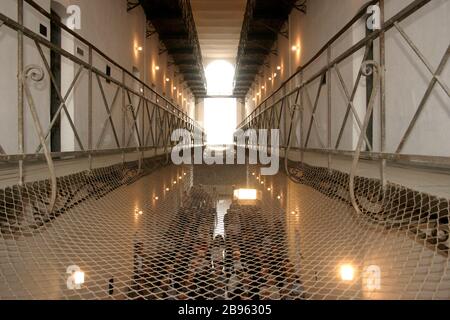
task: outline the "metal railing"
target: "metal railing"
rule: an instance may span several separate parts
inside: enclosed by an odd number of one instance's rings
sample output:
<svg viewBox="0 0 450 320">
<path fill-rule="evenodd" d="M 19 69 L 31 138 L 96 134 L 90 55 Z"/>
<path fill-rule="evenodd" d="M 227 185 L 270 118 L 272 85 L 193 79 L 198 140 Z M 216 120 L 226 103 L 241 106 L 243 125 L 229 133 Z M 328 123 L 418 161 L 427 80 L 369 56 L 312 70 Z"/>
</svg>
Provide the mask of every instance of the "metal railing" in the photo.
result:
<svg viewBox="0 0 450 320">
<path fill-rule="evenodd" d="M 333 37 L 307 62 L 303 65 L 276 90 L 256 107 L 254 111 L 237 127 L 241 129 L 286 129 L 282 149 L 299 151 L 303 157 L 306 152 L 318 153 L 328 155 L 330 165 L 332 155 L 355 156 L 370 160 L 381 161 L 381 178 L 385 184 L 385 169 L 387 161 L 434 166 L 450 167 L 450 157 L 434 155 L 406 154 L 402 152 L 426 105 L 434 88 L 439 86 L 449 99 L 450 95 L 448 80 L 440 77 L 450 55 L 450 43 L 441 59 L 437 68 L 433 67 L 401 25 L 403 21 L 432 1 L 428 0 L 415 0 L 385 21 L 384 16 L 385 0 L 375 0 L 368 3 Z M 395 152 L 386 152 L 387 139 L 386 128 L 386 44 L 385 33 L 392 29 L 396 30 L 412 51 L 424 65 L 432 77 L 422 98 L 397 147 Z M 369 117 L 379 107 L 380 121 L 379 152 L 374 149 L 367 135 L 368 125 L 364 126 L 361 116 L 356 107 L 355 97 L 362 78 L 366 75 L 364 70 L 368 65 L 371 61 L 373 66 L 379 70 L 379 80 L 372 84 L 379 89 L 373 98 L 373 109 Z M 381 29 L 372 31 L 332 60 L 332 49 L 342 36 L 364 18 L 368 18 L 367 9 L 373 5 L 379 5 L 381 12 Z M 332 73 L 336 75 L 339 88 L 346 96 L 346 111 L 337 136 L 333 136 L 331 119 L 333 118 Z M 366 50 L 353 89 L 349 90 L 344 80 L 341 65 L 346 59 L 352 58 L 362 50 Z M 354 125 L 359 131 L 361 143 L 352 150 L 342 148 L 343 133 L 352 115 L 354 119 Z M 320 129 L 324 122 L 320 123 L 317 118 L 319 113 L 319 101 L 325 90 L 327 96 L 326 109 L 327 118 L 325 131 Z M 317 64 L 325 54 L 327 61 L 325 66 L 311 76 L 306 77 L 308 69 Z M 313 130 L 327 134 L 326 140 L 319 135 L 318 140 L 319 148 L 311 146 L 311 137 Z M 300 124 L 300 138 L 297 146 L 292 146 L 295 127 Z M 376 62 L 369 58 L 375 41 L 379 49 L 378 57 Z M 317 81 L 321 81 L 315 94 L 315 99 L 311 100 L 309 90 Z M 370 104 L 368 100 L 364 108 L 367 116 L 370 109 Z M 310 113 L 309 121 L 304 124 L 304 117 L 306 112 Z M 373 83 L 373 75 L 369 74 L 371 78 Z M 368 97 L 373 93 L 367 92 Z"/>
<path fill-rule="evenodd" d="M 32 0 L 17 0 L 18 16 L 17 22 L 0 12 L 0 28 L 9 28 L 17 32 L 18 48 L 18 74 L 18 153 L 6 153 L 0 142 L 0 161 L 19 162 L 19 185 L 23 184 L 24 160 L 46 159 L 48 165 L 52 184 L 52 196 L 50 208 L 54 205 L 57 191 L 56 178 L 53 160 L 57 158 L 90 157 L 89 170 L 91 167 L 93 157 L 101 155 L 137 153 L 141 163 L 145 151 L 164 149 L 164 153 L 168 154 L 173 146 L 171 135 L 174 130 L 183 128 L 203 137 L 203 129 L 197 123 L 165 97 L 161 95 L 89 42 L 55 18 Z M 88 48 L 88 57 L 86 61 L 50 41 L 26 27 L 24 23 L 24 2 L 39 16 L 57 26 L 80 44 Z M 79 83 L 84 72 L 88 75 L 87 103 L 87 144 L 85 144 L 67 107 L 69 97 L 74 93 L 74 89 Z M 50 122 L 48 128 L 44 129 L 39 114 L 39 107 L 31 89 L 31 84 L 40 82 L 46 77 L 50 78 L 50 83 L 59 101 L 59 107 Z M 48 146 L 52 130 L 64 112 L 68 121 L 76 143 L 74 150 L 63 152 L 52 152 Z M 44 50 L 48 50 L 54 54 L 71 62 L 75 67 L 76 71 L 66 92 L 62 92 L 62 87 L 57 81 Z M 30 135 L 25 133 L 25 117 L 27 109 L 31 116 L 36 136 L 40 142 L 34 153 L 25 152 L 24 144 Z M 24 65 L 24 40 L 32 42 L 38 54 L 32 64 Z M 116 76 L 112 76 L 98 69 L 93 62 L 95 55 L 117 70 Z M 94 132 L 93 125 L 98 126 L 93 117 L 95 108 L 102 108 L 106 113 L 106 118 L 101 120 L 102 128 L 100 135 Z M 104 147 L 105 134 L 108 128 L 112 130 L 115 147 Z M 119 111 L 122 122 L 121 137 L 114 117 Z M 94 101 L 94 89 L 100 92 L 99 100 L 101 105 L 96 105 Z M 45 108 L 49 110 L 50 100 Z M 122 111 L 115 107 L 121 105 Z M 12 139 L 13 135 L 4 138 Z M 104 88 L 108 83 L 108 91 Z M 127 124 L 131 130 L 126 130 Z"/>
</svg>

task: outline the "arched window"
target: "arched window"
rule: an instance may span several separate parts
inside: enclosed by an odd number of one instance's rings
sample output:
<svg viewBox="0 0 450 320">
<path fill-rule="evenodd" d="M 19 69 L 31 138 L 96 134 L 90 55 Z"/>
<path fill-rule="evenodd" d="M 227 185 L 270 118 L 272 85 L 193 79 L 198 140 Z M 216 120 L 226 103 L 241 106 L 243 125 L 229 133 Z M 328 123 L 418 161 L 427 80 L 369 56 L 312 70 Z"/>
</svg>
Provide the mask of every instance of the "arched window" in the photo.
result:
<svg viewBox="0 0 450 320">
<path fill-rule="evenodd" d="M 233 83 L 234 79 L 235 69 L 232 64 L 226 61 L 222 60 L 217 60 L 212 62 L 207 66 L 205 75 L 207 80 L 208 88 L 208 95 L 231 95 L 233 90 Z"/>
</svg>

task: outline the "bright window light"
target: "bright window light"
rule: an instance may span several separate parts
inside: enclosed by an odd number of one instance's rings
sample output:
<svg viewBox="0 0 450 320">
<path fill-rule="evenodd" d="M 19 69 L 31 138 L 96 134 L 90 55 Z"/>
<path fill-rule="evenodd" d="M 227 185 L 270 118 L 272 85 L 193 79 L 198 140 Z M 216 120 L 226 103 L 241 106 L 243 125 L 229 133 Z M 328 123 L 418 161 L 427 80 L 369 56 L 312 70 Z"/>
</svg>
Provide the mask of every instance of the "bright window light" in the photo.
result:
<svg viewBox="0 0 450 320">
<path fill-rule="evenodd" d="M 205 119 L 204 117 L 205 125 L 204 124 L 207 137 L 207 145 L 228 145 L 233 143 L 233 135 L 237 126 L 237 106 L 236 99 L 214 98 L 205 99 Z"/>
<path fill-rule="evenodd" d="M 236 189 L 238 190 L 234 190 L 234 198 L 238 200 L 257 200 L 257 190 L 255 189 Z"/>
<path fill-rule="evenodd" d="M 353 281 L 354 279 L 355 274 L 355 270 L 353 266 L 349 264 L 345 264 L 340 266 L 340 276 L 343 281 Z"/>
<path fill-rule="evenodd" d="M 234 66 L 230 63 L 226 61 L 222 60 L 217 60 L 212 62 L 207 66 L 206 70 L 205 75 L 207 79 L 208 89 L 208 95 L 231 95 L 233 91 L 233 84 L 235 72 Z"/>
<path fill-rule="evenodd" d="M 236 99 L 230 98 L 210 98 L 204 100 L 204 125 L 207 137 L 207 145 L 228 145 L 234 143 L 233 135 L 237 126 L 237 103 Z M 217 60 L 210 63 L 206 69 L 206 75 L 208 87 L 208 95 L 215 96 L 213 95 L 225 96 L 233 94 L 233 85 L 235 70 L 234 66 L 228 62 L 223 60 Z"/>
</svg>

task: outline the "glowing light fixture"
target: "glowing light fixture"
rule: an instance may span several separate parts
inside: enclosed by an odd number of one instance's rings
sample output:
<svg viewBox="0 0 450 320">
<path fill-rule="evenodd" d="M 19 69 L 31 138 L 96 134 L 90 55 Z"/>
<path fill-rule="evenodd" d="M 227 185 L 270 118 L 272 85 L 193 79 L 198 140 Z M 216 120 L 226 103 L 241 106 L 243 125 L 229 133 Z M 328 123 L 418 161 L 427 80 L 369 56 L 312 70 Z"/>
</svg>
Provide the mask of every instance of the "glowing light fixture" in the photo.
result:
<svg viewBox="0 0 450 320">
<path fill-rule="evenodd" d="M 188 174 L 186 173 L 182 174 L 185 176 Z"/>
<path fill-rule="evenodd" d="M 173 90 L 176 91 L 177 89 L 176 85 L 175 87 L 174 85 Z"/>
<path fill-rule="evenodd" d="M 255 189 L 236 189 L 238 190 L 234 190 L 234 198 L 238 200 L 257 200 L 258 196 L 257 190 Z"/>
<path fill-rule="evenodd" d="M 170 188 L 166 188 L 167 193 L 169 190 L 170 192 Z"/>
<path fill-rule="evenodd" d="M 339 273 L 342 280 L 343 281 L 353 281 L 354 279 L 355 274 L 355 270 L 353 266 L 350 264 L 344 264 L 340 266 L 340 268 Z"/>
<path fill-rule="evenodd" d="M 144 51 L 143 50 L 143 47 L 142 46 L 138 46 L 137 48 L 136 46 L 136 50 L 140 52 Z"/>
<path fill-rule="evenodd" d="M 272 77 L 269 77 L 268 80 L 271 81 L 272 81 Z"/>
<path fill-rule="evenodd" d="M 166 82 L 170 82 L 170 78 L 166 78 Z"/>
<path fill-rule="evenodd" d="M 273 76 L 273 78 L 276 78 L 278 76 L 277 73 L 274 73 Z"/>
<path fill-rule="evenodd" d="M 293 46 L 292 47 L 292 51 L 294 51 L 294 52 L 299 50 L 299 47 L 295 45 Z"/>
<path fill-rule="evenodd" d="M 157 66 L 155 66 L 155 70 L 158 71 L 160 70 L 160 68 L 157 64 Z"/>
<path fill-rule="evenodd" d="M 276 197 L 278 198 L 276 199 L 281 200 L 281 196 L 280 195 Z"/>
<path fill-rule="evenodd" d="M 158 200 L 159 200 L 159 197 L 157 196 L 153 199 Z"/>
<path fill-rule="evenodd" d="M 265 86 L 262 86 L 263 91 L 265 88 Z"/>
<path fill-rule="evenodd" d="M 270 186 L 268 189 L 267 187 L 267 191 L 271 191 L 271 190 Z"/>
<path fill-rule="evenodd" d="M 277 70 L 281 71 L 279 70 L 281 70 L 281 66 L 277 66 Z"/>
</svg>

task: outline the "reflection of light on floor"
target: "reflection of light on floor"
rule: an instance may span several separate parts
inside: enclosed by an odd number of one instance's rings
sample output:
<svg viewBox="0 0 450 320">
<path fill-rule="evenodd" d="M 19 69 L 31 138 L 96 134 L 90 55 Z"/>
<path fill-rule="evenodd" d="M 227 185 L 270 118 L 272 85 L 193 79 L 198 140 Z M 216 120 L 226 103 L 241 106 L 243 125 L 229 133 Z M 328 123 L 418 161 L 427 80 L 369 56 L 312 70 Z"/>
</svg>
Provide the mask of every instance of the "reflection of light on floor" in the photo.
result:
<svg viewBox="0 0 450 320">
<path fill-rule="evenodd" d="M 214 239 L 217 235 L 221 235 L 225 238 L 224 218 L 231 206 L 232 202 L 232 201 L 228 199 L 226 200 L 223 199 L 218 201 L 217 208 L 216 224 L 214 234 Z"/>
</svg>

